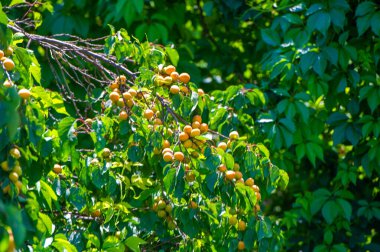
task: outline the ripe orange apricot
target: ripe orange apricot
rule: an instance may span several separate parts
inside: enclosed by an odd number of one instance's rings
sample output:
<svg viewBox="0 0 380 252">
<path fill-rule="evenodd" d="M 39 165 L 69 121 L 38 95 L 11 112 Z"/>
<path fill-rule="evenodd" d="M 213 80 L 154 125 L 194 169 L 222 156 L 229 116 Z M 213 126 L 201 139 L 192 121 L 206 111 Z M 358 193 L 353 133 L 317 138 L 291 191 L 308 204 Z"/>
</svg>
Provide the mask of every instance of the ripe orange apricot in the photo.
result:
<svg viewBox="0 0 380 252">
<path fill-rule="evenodd" d="M 168 86 L 172 84 L 173 80 L 170 76 L 166 76 L 165 78 L 164 76 L 163 83 L 164 84 Z"/>
<path fill-rule="evenodd" d="M 199 96 L 203 96 L 205 94 L 203 90 L 204 89 L 198 89 L 198 91 L 197 91 Z"/>
<path fill-rule="evenodd" d="M 254 184 L 254 179 L 253 178 L 249 178 L 245 181 L 245 185 L 248 186 L 253 186 Z"/>
<path fill-rule="evenodd" d="M 169 141 L 168 140 L 164 140 L 163 147 L 164 148 L 170 148 L 171 145 Z"/>
<path fill-rule="evenodd" d="M 184 83 L 187 84 L 190 80 L 190 75 L 187 73 L 181 73 L 179 76 L 179 80 Z"/>
<path fill-rule="evenodd" d="M 222 165 L 219 165 L 218 169 L 220 172 L 224 172 L 228 169 L 227 168 L 225 164 L 220 164 Z"/>
<path fill-rule="evenodd" d="M 191 148 L 193 144 L 193 142 L 189 139 L 185 141 L 184 140 L 183 146 L 186 148 Z"/>
<path fill-rule="evenodd" d="M 124 92 L 123 94 L 123 98 L 126 100 L 132 99 L 133 98 L 131 94 L 127 91 L 128 92 Z"/>
<path fill-rule="evenodd" d="M 239 180 L 240 179 L 242 178 L 242 173 L 239 171 L 235 171 L 235 179 Z"/>
<path fill-rule="evenodd" d="M 227 148 L 227 144 L 224 142 L 220 142 L 217 147 L 220 148 L 225 151 Z"/>
<path fill-rule="evenodd" d="M 146 109 L 144 112 L 144 117 L 149 120 L 154 116 L 154 112 L 150 109 Z"/>
<path fill-rule="evenodd" d="M 3 61 L 3 65 L 6 71 L 12 71 L 14 69 L 15 65 L 13 61 L 10 59 L 8 58 Z"/>
<path fill-rule="evenodd" d="M 228 170 L 227 172 L 226 170 L 225 176 L 226 174 L 226 179 L 231 181 L 232 180 L 235 178 L 235 171 Z"/>
<path fill-rule="evenodd" d="M 4 87 L 9 88 L 13 86 L 14 85 L 13 82 L 7 79 L 7 80 L 4 81 L 3 85 Z"/>
<path fill-rule="evenodd" d="M 53 168 L 53 172 L 57 174 L 60 174 L 62 172 L 62 168 L 61 165 L 57 164 L 55 164 Z"/>
<path fill-rule="evenodd" d="M 244 185 L 244 179 L 242 178 L 238 179 L 237 179 L 235 183 L 240 183 Z"/>
<path fill-rule="evenodd" d="M 183 132 L 182 131 L 179 135 L 180 142 L 181 141 L 183 142 L 189 139 L 189 135 L 187 133 Z"/>
<path fill-rule="evenodd" d="M 193 137 L 199 136 L 200 134 L 200 129 L 194 128 L 196 129 L 192 129 L 190 136 Z"/>
<path fill-rule="evenodd" d="M 245 249 L 245 245 L 244 241 L 239 241 L 238 244 L 238 250 L 244 250 Z"/>
<path fill-rule="evenodd" d="M 5 55 L 3 50 L 0 50 L 0 58 L 4 57 Z"/>
<path fill-rule="evenodd" d="M 126 80 L 127 80 L 125 75 L 121 75 L 116 78 L 116 82 L 122 85 L 125 85 L 126 84 Z"/>
<path fill-rule="evenodd" d="M 202 123 L 202 117 L 199 115 L 195 115 L 192 120 L 192 122 L 198 121 L 196 122 Z"/>
<path fill-rule="evenodd" d="M 183 131 L 188 134 L 190 135 L 191 133 L 192 127 L 190 125 L 186 125 L 185 127 L 184 125 Z"/>
<path fill-rule="evenodd" d="M 18 181 L 15 182 L 15 184 L 18 189 L 18 191 L 21 191 L 22 190 L 22 186 L 23 186 L 22 182 L 18 180 Z"/>
<path fill-rule="evenodd" d="M 127 91 L 134 97 L 137 95 L 137 91 L 135 89 L 131 88 Z"/>
<path fill-rule="evenodd" d="M 177 81 L 179 78 L 179 73 L 175 71 L 171 73 L 170 76 L 171 77 L 173 81 Z"/>
<path fill-rule="evenodd" d="M 131 99 L 129 100 L 127 100 L 126 103 L 129 108 L 133 107 L 134 103 L 135 102 Z"/>
<path fill-rule="evenodd" d="M 181 152 L 175 152 L 174 154 L 174 158 L 179 161 L 180 161 L 180 162 L 184 160 L 184 154 Z"/>
<path fill-rule="evenodd" d="M 229 138 L 233 140 L 235 140 L 239 138 L 239 135 L 237 131 L 233 131 L 229 134 Z"/>
<path fill-rule="evenodd" d="M 162 152 L 163 155 L 168 152 L 172 154 L 173 154 L 173 151 L 169 148 L 164 148 Z"/>
<path fill-rule="evenodd" d="M 255 194 L 258 202 L 259 201 L 261 200 L 261 194 L 259 192 L 255 192 Z"/>
<path fill-rule="evenodd" d="M 119 88 L 119 84 L 116 82 L 112 82 L 109 87 L 111 90 L 118 89 Z"/>
<path fill-rule="evenodd" d="M 177 70 L 176 69 L 173 65 L 169 65 L 164 68 L 164 72 L 168 75 L 172 75 L 170 74 L 172 73 Z"/>
<path fill-rule="evenodd" d="M 7 47 L 4 51 L 4 55 L 7 56 L 7 57 L 12 55 L 13 53 L 13 48 L 11 47 Z"/>
<path fill-rule="evenodd" d="M 181 89 L 181 92 L 185 93 L 183 94 L 188 94 L 189 92 L 189 91 L 188 87 L 184 86 L 181 86 L 180 91 Z"/>
<path fill-rule="evenodd" d="M 18 91 L 18 95 L 23 99 L 28 99 L 30 97 L 31 93 L 28 89 L 22 89 Z"/>
<path fill-rule="evenodd" d="M 120 96 L 118 92 L 114 91 L 110 93 L 110 97 L 109 95 L 111 101 L 115 103 L 117 103 L 119 100 Z"/>
<path fill-rule="evenodd" d="M 199 129 L 200 127 L 200 123 L 198 121 L 194 121 L 192 124 L 192 128 L 195 129 L 195 128 Z"/>
<path fill-rule="evenodd" d="M 251 188 L 256 192 L 260 192 L 260 188 L 256 185 L 252 185 Z"/>
<path fill-rule="evenodd" d="M 124 105 L 124 101 L 123 98 L 119 98 L 118 103 L 117 101 L 116 105 L 121 108 L 124 107 L 125 103 Z"/>
<path fill-rule="evenodd" d="M 202 133 L 203 133 L 207 132 L 209 128 L 207 124 L 206 123 L 202 123 L 200 126 L 200 129 Z"/>
<path fill-rule="evenodd" d="M 14 184 L 17 180 L 18 182 L 19 175 L 15 172 L 11 172 L 9 175 L 9 178 Z"/>
<path fill-rule="evenodd" d="M 119 114 L 119 120 L 123 121 L 128 119 L 128 113 L 127 112 L 123 110 L 123 112 L 122 110 Z"/>
<path fill-rule="evenodd" d="M 238 230 L 241 231 L 245 231 L 246 229 L 246 223 L 242 220 L 241 219 L 238 223 Z"/>
<path fill-rule="evenodd" d="M 163 158 L 165 162 L 169 162 L 173 160 L 173 154 L 171 152 L 167 152 L 163 154 Z"/>
<path fill-rule="evenodd" d="M 196 202 L 192 201 L 190 201 L 189 206 L 189 208 L 195 209 L 199 206 L 198 205 Z"/>
<path fill-rule="evenodd" d="M 180 89 L 178 85 L 172 85 L 170 88 L 170 92 L 173 94 L 178 94 L 180 91 Z"/>
</svg>

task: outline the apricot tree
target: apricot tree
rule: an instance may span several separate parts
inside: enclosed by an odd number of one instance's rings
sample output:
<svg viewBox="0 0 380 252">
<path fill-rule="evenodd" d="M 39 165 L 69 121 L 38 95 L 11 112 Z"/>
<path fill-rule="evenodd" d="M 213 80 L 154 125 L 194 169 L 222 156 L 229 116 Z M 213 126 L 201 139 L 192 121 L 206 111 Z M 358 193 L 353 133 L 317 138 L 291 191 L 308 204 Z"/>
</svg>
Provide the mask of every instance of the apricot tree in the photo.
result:
<svg viewBox="0 0 380 252">
<path fill-rule="evenodd" d="M 279 187 L 287 187 L 288 175 L 271 162 L 269 150 L 262 144 L 249 141 L 255 133 L 252 120 L 236 106 L 229 105 L 227 101 L 234 97 L 242 97 L 260 106 L 266 102 L 263 93 L 251 86 L 234 86 L 210 96 L 198 88 L 185 69 L 176 69 L 179 56 L 173 46 L 162 46 L 132 38 L 124 29 L 117 31 L 112 27 L 110 36 L 97 39 L 83 39 L 65 34 L 51 37 L 39 35 L 28 20 L 12 20 L 0 9 L 1 56 L 0 87 L 0 160 L 1 164 L 0 179 L 0 250 L 75 251 L 146 251 L 171 250 L 181 251 L 250 250 L 280 250 L 282 234 L 274 220 L 264 215 L 259 206 Z M 28 12 L 26 17 L 35 17 L 36 13 Z M 51 89 L 46 88 L 46 82 L 52 82 Z"/>
</svg>

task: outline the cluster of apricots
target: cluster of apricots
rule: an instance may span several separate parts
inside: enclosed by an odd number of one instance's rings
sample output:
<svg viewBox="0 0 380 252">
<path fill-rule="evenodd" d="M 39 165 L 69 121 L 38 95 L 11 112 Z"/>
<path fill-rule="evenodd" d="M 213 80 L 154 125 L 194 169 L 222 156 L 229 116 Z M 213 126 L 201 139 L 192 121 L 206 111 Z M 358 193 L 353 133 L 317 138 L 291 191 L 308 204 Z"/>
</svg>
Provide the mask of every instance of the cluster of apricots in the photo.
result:
<svg viewBox="0 0 380 252">
<path fill-rule="evenodd" d="M 3 69 L 8 72 L 9 72 L 13 71 L 15 67 L 15 63 L 13 61 L 10 57 L 11 57 L 13 53 L 13 49 L 10 47 L 9 47 L 4 50 L 0 50 L 0 60 L 2 64 Z M 25 100 L 29 98 L 31 94 L 31 92 L 27 89 L 20 89 L 18 92 L 19 96 L 23 99 Z M 4 87 L 9 88 L 14 86 L 14 84 L 11 79 L 6 79 L 3 84 Z M 9 76 L 8 74 L 8 78 L 10 78 Z"/>
<path fill-rule="evenodd" d="M 18 148 L 12 148 L 9 152 L 9 153 L 12 158 L 13 164 L 11 168 L 7 160 L 1 162 L 1 166 L 2 170 L 9 173 L 8 177 L 10 182 L 14 184 L 17 190 L 17 194 L 19 193 L 22 187 L 22 183 L 19 179 L 22 175 L 22 169 L 18 161 L 21 157 L 21 154 Z M 3 188 L 3 192 L 4 194 L 8 194 L 11 190 L 10 183 Z"/>
<path fill-rule="evenodd" d="M 185 125 L 182 130 L 178 134 L 178 138 L 182 145 L 186 149 L 192 149 L 191 156 L 196 158 L 200 155 L 198 151 L 203 146 L 204 140 L 199 139 L 195 138 L 207 132 L 209 128 L 206 123 L 202 123 L 202 119 L 200 115 L 195 115 L 192 120 L 192 125 Z M 188 159 L 186 159 L 184 154 L 182 151 L 178 151 L 174 152 L 170 147 L 170 142 L 164 142 L 162 153 L 164 162 L 178 161 L 187 163 Z"/>
<path fill-rule="evenodd" d="M 172 214 L 173 206 L 160 197 L 156 197 L 154 200 L 154 203 L 152 209 L 156 212 L 158 217 L 166 220 L 168 225 L 168 228 L 171 229 L 175 229 L 176 225 L 171 215 Z"/>
<path fill-rule="evenodd" d="M 126 76 L 122 75 L 119 75 L 109 86 L 109 87 L 112 91 L 109 96 L 110 100 L 116 105 L 121 108 L 121 110 L 118 117 L 120 121 L 123 121 L 128 119 L 129 115 L 127 111 L 128 110 L 133 107 L 134 103 L 135 105 L 134 99 L 137 95 L 137 91 L 135 89 L 131 88 L 128 89 L 126 84 L 127 80 Z"/>
<path fill-rule="evenodd" d="M 161 86 L 168 87 L 170 91 L 171 94 L 178 94 L 181 92 L 184 94 L 189 94 L 189 89 L 186 85 L 189 83 L 190 79 L 190 75 L 187 73 L 183 73 L 179 74 L 176 70 L 175 66 L 170 65 L 165 67 L 164 68 L 161 64 L 159 67 L 159 73 L 155 74 L 154 81 L 156 85 Z"/>
</svg>

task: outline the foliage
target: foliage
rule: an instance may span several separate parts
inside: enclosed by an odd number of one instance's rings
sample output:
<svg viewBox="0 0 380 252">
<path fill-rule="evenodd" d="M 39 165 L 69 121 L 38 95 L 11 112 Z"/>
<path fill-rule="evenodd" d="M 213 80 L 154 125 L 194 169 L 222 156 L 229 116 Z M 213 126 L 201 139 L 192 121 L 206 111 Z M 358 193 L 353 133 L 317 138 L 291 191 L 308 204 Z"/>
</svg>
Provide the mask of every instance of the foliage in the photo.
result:
<svg viewBox="0 0 380 252">
<path fill-rule="evenodd" d="M 242 105 L 253 110 L 266 102 L 263 93 L 252 85 L 231 86 L 228 90 L 210 95 L 198 88 L 187 73 L 176 73 L 179 54 L 175 49 L 141 41 L 130 36 L 125 29 L 117 30 L 110 26 L 111 34 L 102 39 L 84 40 L 69 34 L 60 39 L 38 35 L 38 31 L 26 31 L 28 19 L 16 22 L 7 18 L 18 12 L 13 7 L 0 5 L 1 49 L 0 92 L 0 106 L 3 116 L 0 120 L 0 188 L 0 251 L 12 251 L 16 249 L 38 251 L 107 251 L 144 250 L 215 251 L 219 249 L 233 251 L 237 249 L 281 250 L 283 235 L 274 217 L 264 215 L 260 209 L 261 198 L 266 199 L 279 187 L 285 189 L 289 179 L 286 172 L 272 163 L 268 149 L 261 142 L 252 143 L 254 132 L 250 132 L 254 123 L 247 112 L 239 109 Z M 48 2 L 45 6 L 31 5 L 27 16 L 39 22 L 43 8 L 49 9 Z"/>
<path fill-rule="evenodd" d="M 99 37 L 108 35 L 108 24 L 112 23 L 117 29 L 125 28 L 140 40 L 148 39 L 164 46 L 172 64 L 190 73 L 192 81 L 210 93 L 216 103 L 223 104 L 207 118 L 210 128 L 226 134 L 232 129 L 237 129 L 266 154 L 265 146 L 269 148 L 271 161 L 287 171 L 291 179 L 286 191 L 277 191 L 261 205 L 263 211 L 272 221 L 276 220 L 284 236 L 284 250 L 295 251 L 312 251 L 379 250 L 380 238 L 376 228 L 379 224 L 379 134 L 380 130 L 379 115 L 379 11 L 377 1 L 320 0 L 316 1 L 261 0 L 243 1 L 214 1 L 190 0 L 175 3 L 163 0 L 151 1 L 87 1 L 48 1 L 39 7 L 33 8 L 29 14 L 39 26 L 38 34 L 72 33 L 82 36 Z M 11 19 L 24 15 L 24 8 L 4 8 Z M 57 90 L 48 71 L 42 71 L 44 76 L 43 86 Z M 35 55 L 44 70 L 47 63 L 45 55 L 38 48 Z M 240 122 L 236 125 L 233 117 L 225 123 L 227 116 L 233 110 Z M 72 105 L 65 103 L 67 111 L 75 110 Z"/>
</svg>

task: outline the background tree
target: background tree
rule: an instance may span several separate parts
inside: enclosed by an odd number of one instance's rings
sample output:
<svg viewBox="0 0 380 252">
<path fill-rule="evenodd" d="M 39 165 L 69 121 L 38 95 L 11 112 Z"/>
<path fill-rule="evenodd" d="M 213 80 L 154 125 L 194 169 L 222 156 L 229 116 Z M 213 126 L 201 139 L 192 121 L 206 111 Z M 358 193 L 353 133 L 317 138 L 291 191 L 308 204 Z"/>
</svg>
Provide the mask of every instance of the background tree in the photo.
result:
<svg viewBox="0 0 380 252">
<path fill-rule="evenodd" d="M 72 34 L 58 34 L 47 36 L 38 33 L 41 12 L 49 8 L 49 3 L 23 3 L 13 2 L 8 6 L 0 6 L 1 50 L 1 72 L 0 106 L 2 113 L 0 135 L 0 186 L 2 190 L 0 197 L 0 251 L 28 250 L 45 251 L 126 251 L 149 251 L 166 250 L 179 251 L 230 250 L 279 250 L 282 245 L 282 233 L 274 217 L 263 215 L 260 204 L 264 198 L 268 198 L 278 187 L 285 188 L 288 183 L 287 173 L 271 162 L 269 150 L 261 143 L 252 143 L 253 132 L 246 130 L 254 125 L 247 113 L 218 101 L 224 96 L 234 96 L 237 90 L 243 90 L 254 101 L 265 103 L 263 94 L 251 85 L 237 86 L 212 97 L 197 87 L 188 73 L 175 67 L 179 59 L 178 52 L 172 48 L 132 38 L 125 29 L 117 30 L 110 25 L 110 35 L 92 39 L 84 39 Z"/>
<path fill-rule="evenodd" d="M 271 150 L 271 160 L 287 171 L 292 181 L 286 191 L 273 194 L 270 199 L 264 200 L 262 207 L 267 216 L 276 216 L 286 239 L 285 248 L 289 250 L 317 251 L 334 250 L 379 250 L 379 236 L 375 229 L 379 224 L 379 147 L 378 140 L 380 129 L 378 118 L 379 93 L 378 68 L 379 7 L 376 1 L 231 1 L 187 1 L 174 4 L 168 1 L 130 1 L 118 0 L 111 4 L 106 1 L 67 1 L 62 2 L 49 1 L 39 7 L 38 12 L 28 14 L 38 20 L 40 12 L 44 18 L 42 24 L 37 31 L 41 34 L 68 33 L 94 38 L 107 35 L 109 31 L 107 24 L 111 23 L 118 29 L 124 27 L 142 41 L 145 37 L 166 47 L 172 43 L 180 55 L 177 68 L 189 71 L 192 80 L 214 96 L 217 101 L 242 113 L 239 133 L 247 132 L 250 142 L 264 142 Z M 222 125 L 227 113 L 221 109 L 215 122 L 222 134 L 228 134 L 228 127 Z M 13 19 L 24 14 L 25 9 L 14 8 L 6 13 Z M 46 58 L 36 50 L 36 56 L 44 69 Z M 237 82 L 244 84 L 244 89 L 236 87 Z M 44 70 L 46 80 L 52 80 L 53 76 L 49 77 Z M 43 85 L 49 85 L 51 81 L 45 81 Z"/>
</svg>

